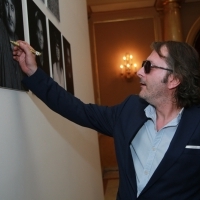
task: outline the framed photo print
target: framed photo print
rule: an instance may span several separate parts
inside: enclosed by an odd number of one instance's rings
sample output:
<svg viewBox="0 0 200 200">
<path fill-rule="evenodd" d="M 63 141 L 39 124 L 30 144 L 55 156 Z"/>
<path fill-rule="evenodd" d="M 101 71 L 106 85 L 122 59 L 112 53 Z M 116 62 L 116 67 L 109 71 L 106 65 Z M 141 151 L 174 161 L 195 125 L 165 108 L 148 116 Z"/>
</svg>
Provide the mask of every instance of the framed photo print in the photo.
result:
<svg viewBox="0 0 200 200">
<path fill-rule="evenodd" d="M 22 71 L 17 61 L 14 60 L 12 54 L 13 44 L 9 41 L 24 40 L 24 29 L 22 8 L 22 4 L 21 0 L 0 0 L 0 87 L 3 87 L 18 90 L 26 91 L 26 87 L 25 89 L 21 82 L 21 81 L 25 75 Z"/>
<path fill-rule="evenodd" d="M 52 70 L 52 74 L 53 78 L 58 84 L 64 88 L 65 88 L 65 80 L 63 64 L 62 51 L 61 34 L 59 30 L 55 27 L 51 21 L 49 21 L 49 27 L 50 45 L 51 52 Z"/>
<path fill-rule="evenodd" d="M 46 23 L 46 18 L 45 16 L 35 3 L 32 0 L 28 0 L 27 3 L 28 15 L 29 27 L 30 43 L 33 48 L 41 53 L 41 55 L 36 57 L 36 59 L 38 66 L 42 68 L 46 73 L 50 75 L 49 56 L 48 49 L 48 45 Z"/>
<path fill-rule="evenodd" d="M 60 21 L 60 15 L 59 4 L 59 0 L 47 0 L 47 6 L 54 16 L 55 16 L 58 21 Z"/>
<path fill-rule="evenodd" d="M 66 87 L 67 91 L 74 95 L 74 91 L 73 74 L 72 68 L 71 51 L 70 44 L 64 36 L 63 37 L 63 44 L 64 54 L 65 70 L 66 83 Z"/>
</svg>

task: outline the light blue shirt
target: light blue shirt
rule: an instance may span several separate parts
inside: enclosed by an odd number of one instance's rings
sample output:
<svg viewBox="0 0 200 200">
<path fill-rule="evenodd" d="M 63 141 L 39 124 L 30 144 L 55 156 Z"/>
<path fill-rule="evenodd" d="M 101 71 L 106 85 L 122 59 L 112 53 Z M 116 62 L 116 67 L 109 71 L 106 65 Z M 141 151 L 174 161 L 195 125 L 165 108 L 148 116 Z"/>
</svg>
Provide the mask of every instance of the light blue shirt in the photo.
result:
<svg viewBox="0 0 200 200">
<path fill-rule="evenodd" d="M 174 135 L 180 120 L 183 109 L 179 112 L 176 118 L 172 120 L 159 131 L 156 130 L 156 112 L 153 106 L 149 105 L 144 110 L 146 115 L 148 119 L 138 132 L 135 137 L 132 141 L 130 145 L 133 160 L 136 173 L 137 189 L 137 197 L 146 185 L 156 169 L 164 156 L 167 150 Z"/>
</svg>

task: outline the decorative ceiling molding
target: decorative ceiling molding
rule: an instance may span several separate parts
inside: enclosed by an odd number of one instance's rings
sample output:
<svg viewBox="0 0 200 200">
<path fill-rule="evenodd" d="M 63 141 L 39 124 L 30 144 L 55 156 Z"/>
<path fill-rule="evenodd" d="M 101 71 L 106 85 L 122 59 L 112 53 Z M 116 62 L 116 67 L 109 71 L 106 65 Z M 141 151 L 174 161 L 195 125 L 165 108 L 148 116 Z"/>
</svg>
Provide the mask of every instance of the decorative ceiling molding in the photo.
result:
<svg viewBox="0 0 200 200">
<path fill-rule="evenodd" d="M 110 11 L 121 10 L 137 8 L 146 7 L 150 7 L 154 6 L 155 0 L 139 0 L 135 1 L 123 2 L 115 3 L 101 4 L 89 5 L 92 12 L 101 12 Z"/>
<path fill-rule="evenodd" d="M 88 11 L 91 13 L 92 12 L 102 12 L 111 11 L 122 10 L 138 8 L 149 7 L 154 7 L 154 5 L 157 9 L 158 10 L 162 9 L 163 5 L 164 2 L 173 1 L 175 0 L 87 0 Z M 200 1 L 200 0 L 176 0 L 179 1 L 182 3 L 188 3 Z"/>
</svg>

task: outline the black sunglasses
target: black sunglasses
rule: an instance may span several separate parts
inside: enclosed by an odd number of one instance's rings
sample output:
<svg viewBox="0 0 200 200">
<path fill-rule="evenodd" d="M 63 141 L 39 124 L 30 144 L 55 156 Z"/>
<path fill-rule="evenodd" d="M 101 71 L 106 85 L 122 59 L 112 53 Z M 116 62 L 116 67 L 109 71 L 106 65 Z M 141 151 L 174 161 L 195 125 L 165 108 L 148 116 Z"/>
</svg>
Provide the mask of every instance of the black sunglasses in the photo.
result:
<svg viewBox="0 0 200 200">
<path fill-rule="evenodd" d="M 150 61 L 146 60 L 142 62 L 142 67 L 144 67 L 144 72 L 147 74 L 149 74 L 151 70 L 151 68 L 156 68 L 166 70 L 172 72 L 173 72 L 173 70 L 168 68 L 159 67 L 159 66 L 152 65 Z"/>
</svg>

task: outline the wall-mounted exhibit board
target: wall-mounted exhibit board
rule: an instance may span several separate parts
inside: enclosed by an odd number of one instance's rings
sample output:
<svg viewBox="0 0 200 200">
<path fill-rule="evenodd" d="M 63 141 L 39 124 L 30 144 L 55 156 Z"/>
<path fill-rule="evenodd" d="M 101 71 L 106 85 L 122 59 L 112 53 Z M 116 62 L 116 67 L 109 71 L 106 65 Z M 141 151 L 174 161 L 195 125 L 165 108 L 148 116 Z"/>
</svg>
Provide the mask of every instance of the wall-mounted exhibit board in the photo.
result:
<svg viewBox="0 0 200 200">
<path fill-rule="evenodd" d="M 0 91 L 0 128 L 0 199 L 3 200 L 88 200 L 104 200 L 103 192 L 99 154 L 97 132 L 79 126 L 65 119 L 52 111 L 45 105 L 33 94 L 29 91 L 14 88 L 10 86 L 1 86 Z M 59 10 L 59 21 L 48 7 L 47 1 L 37 0 L 21 0 L 22 18 L 19 22 L 23 22 L 23 28 L 21 33 L 27 42 L 31 42 L 35 49 L 42 52 L 42 45 L 45 49 L 44 58 L 47 59 L 44 70 L 53 78 L 52 67 L 51 47 L 49 31 L 49 22 L 53 24 L 60 34 L 63 67 L 64 87 L 73 94 L 87 103 L 94 102 L 92 76 L 90 58 L 90 51 L 86 5 L 86 1 L 74 0 L 58 0 Z M 6 25 L 1 15 L 1 22 L 5 27 L 5 31 L 0 33 L 0 43 L 6 32 Z M 39 33 L 43 33 L 41 44 L 36 42 L 39 37 Z M 5 0 L 9 3 L 19 2 L 19 0 Z M 41 68 L 44 60 L 37 60 Z M 41 21 L 36 23 L 37 15 L 41 17 Z M 4 5 L 4 0 L 0 0 L 2 4 L 1 9 Z M 22 36 L 18 36 L 20 40 Z"/>
</svg>

